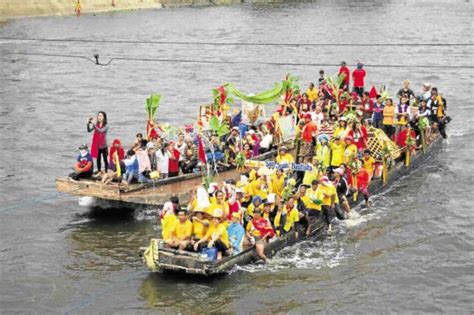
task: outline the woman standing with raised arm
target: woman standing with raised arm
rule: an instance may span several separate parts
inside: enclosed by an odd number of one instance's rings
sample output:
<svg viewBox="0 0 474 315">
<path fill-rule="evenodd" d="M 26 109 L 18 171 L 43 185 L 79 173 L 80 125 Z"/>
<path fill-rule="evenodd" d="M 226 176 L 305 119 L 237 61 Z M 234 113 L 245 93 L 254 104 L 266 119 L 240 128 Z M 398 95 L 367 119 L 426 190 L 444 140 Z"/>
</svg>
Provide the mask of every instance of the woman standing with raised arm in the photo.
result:
<svg viewBox="0 0 474 315">
<path fill-rule="evenodd" d="M 101 159 L 103 159 L 105 168 L 104 169 L 104 173 L 106 173 L 108 169 L 108 157 L 107 140 L 106 136 L 109 127 L 107 123 L 107 117 L 106 112 L 100 111 L 97 116 L 97 121 L 95 122 L 93 118 L 90 118 L 87 125 L 87 132 L 93 132 L 91 150 L 91 156 L 96 159 L 98 173 L 102 172 L 101 171 Z"/>
</svg>

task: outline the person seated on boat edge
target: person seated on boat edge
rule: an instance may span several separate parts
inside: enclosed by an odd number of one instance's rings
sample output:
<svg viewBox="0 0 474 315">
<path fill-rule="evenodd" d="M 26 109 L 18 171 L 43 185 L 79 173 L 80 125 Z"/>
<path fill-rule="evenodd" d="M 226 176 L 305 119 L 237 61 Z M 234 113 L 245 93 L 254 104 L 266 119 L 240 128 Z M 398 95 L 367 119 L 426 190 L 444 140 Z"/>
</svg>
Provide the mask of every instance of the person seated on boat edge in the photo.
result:
<svg viewBox="0 0 474 315">
<path fill-rule="evenodd" d="M 138 181 L 141 183 L 146 183 L 150 181 L 148 177 L 151 172 L 151 165 L 147 150 L 147 140 L 142 140 L 140 146 L 135 152 L 138 162 L 139 167 L 138 176 Z"/>
<path fill-rule="evenodd" d="M 236 126 L 232 127 L 232 128 L 230 133 L 226 139 L 226 145 L 229 149 L 229 158 L 234 159 L 236 158 L 236 156 L 240 150 L 240 145 L 241 141 L 239 128 Z"/>
<path fill-rule="evenodd" d="M 125 171 L 126 169 L 122 182 L 124 185 L 128 185 L 132 183 L 133 180 L 138 180 L 139 176 L 139 166 L 138 159 L 137 159 L 135 151 L 134 152 L 132 149 L 128 150 L 126 158 L 124 159 Z"/>
<path fill-rule="evenodd" d="M 121 144 L 120 139 L 116 138 L 113 142 L 109 152 L 109 168 L 108 172 L 104 175 L 102 179 L 102 183 L 107 184 L 111 183 L 113 179 L 117 179 L 120 183 L 122 176 L 122 172 L 124 172 L 126 168 L 123 161 L 125 156 L 125 152 Z M 116 168 L 118 164 L 118 169 Z"/>
<path fill-rule="evenodd" d="M 91 155 L 88 150 L 87 144 L 83 144 L 78 147 L 79 153 L 74 168 L 74 172 L 68 175 L 73 179 L 78 180 L 92 177 L 93 173 L 93 160 Z"/>
<path fill-rule="evenodd" d="M 185 250 L 190 243 L 193 230 L 193 225 L 188 218 L 187 210 L 183 208 L 178 210 L 178 219 L 174 221 L 174 222 L 170 229 L 169 239 L 165 241 L 166 246 L 177 249 L 181 250 Z"/>
<path fill-rule="evenodd" d="M 273 238 L 276 235 L 274 231 L 270 221 L 266 219 L 261 216 L 262 214 L 261 210 L 257 208 L 253 213 L 253 218 L 247 223 L 246 228 L 246 238 L 244 241 L 244 246 L 255 245 L 256 251 L 258 256 L 265 262 L 268 260 L 264 252 L 264 248 L 269 239 Z"/>
<path fill-rule="evenodd" d="M 177 196 L 172 196 L 169 201 L 164 204 L 162 209 L 159 213 L 159 217 L 161 225 L 162 233 L 162 239 L 166 241 L 166 240 L 170 239 L 170 230 L 174 223 L 177 219 L 177 210 L 180 209 L 179 200 Z"/>
<path fill-rule="evenodd" d="M 192 251 L 194 250 L 194 245 L 205 236 L 209 227 L 209 218 L 210 216 L 206 213 L 206 209 L 200 208 L 196 208 L 198 209 L 194 209 L 191 215 L 191 219 L 193 227 L 192 237 L 189 246 L 188 244 L 187 250 Z M 201 243 L 201 247 L 205 246 L 207 244 Z M 201 252 L 202 248 L 200 248 L 196 251 Z"/>
<path fill-rule="evenodd" d="M 215 247 L 218 252 L 217 256 L 217 260 L 221 260 L 223 256 L 228 256 L 232 254 L 232 248 L 229 241 L 227 229 L 222 222 L 223 212 L 221 209 L 216 209 L 212 215 L 212 221 L 206 234 L 203 238 L 194 244 L 194 251 L 198 251 L 199 247 L 202 243 L 208 242 L 206 247 L 210 248 Z"/>
<path fill-rule="evenodd" d="M 228 236 L 230 243 L 232 247 L 232 255 L 235 255 L 234 256 L 238 254 L 242 251 L 243 244 L 243 240 L 245 235 L 245 230 L 241 224 L 241 214 L 237 212 L 233 212 L 235 213 L 232 213 L 232 217 L 231 222 L 228 227 Z"/>
</svg>

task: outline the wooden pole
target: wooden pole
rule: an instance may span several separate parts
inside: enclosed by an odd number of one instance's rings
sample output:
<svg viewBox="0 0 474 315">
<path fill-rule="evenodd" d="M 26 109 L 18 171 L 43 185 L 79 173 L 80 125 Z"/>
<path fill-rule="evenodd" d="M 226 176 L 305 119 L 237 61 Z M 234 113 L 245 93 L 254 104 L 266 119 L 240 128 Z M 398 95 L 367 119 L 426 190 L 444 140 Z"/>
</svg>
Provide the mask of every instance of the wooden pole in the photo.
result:
<svg viewBox="0 0 474 315">
<path fill-rule="evenodd" d="M 385 155 L 383 155 L 382 158 L 382 174 L 383 184 L 384 186 L 387 185 L 388 181 L 388 172 L 387 159 Z"/>
</svg>

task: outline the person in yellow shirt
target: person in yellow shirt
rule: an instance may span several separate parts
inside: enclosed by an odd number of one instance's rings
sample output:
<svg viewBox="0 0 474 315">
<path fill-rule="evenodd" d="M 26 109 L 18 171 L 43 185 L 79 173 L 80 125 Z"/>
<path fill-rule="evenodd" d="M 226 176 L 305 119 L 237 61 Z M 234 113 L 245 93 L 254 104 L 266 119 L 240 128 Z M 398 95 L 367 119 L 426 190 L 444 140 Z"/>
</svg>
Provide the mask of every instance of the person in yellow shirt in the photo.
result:
<svg viewBox="0 0 474 315">
<path fill-rule="evenodd" d="M 335 136 L 334 141 L 330 144 L 331 152 L 331 163 L 330 163 L 332 168 L 336 168 L 340 166 L 343 163 L 344 159 L 345 144 L 342 142 L 340 136 Z"/>
<path fill-rule="evenodd" d="M 187 216 L 187 211 L 184 209 L 180 209 L 178 212 L 178 218 L 173 224 L 170 230 L 170 237 L 165 243 L 168 247 L 173 248 L 177 248 L 184 251 L 190 242 L 192 234 L 193 225 Z"/>
<path fill-rule="evenodd" d="M 293 157 L 292 155 L 288 153 L 288 149 L 284 146 L 280 147 L 278 154 L 276 158 L 276 162 L 279 164 L 281 164 L 285 162 L 289 164 L 293 163 L 294 161 Z"/>
<path fill-rule="evenodd" d="M 194 250 L 197 251 L 199 250 L 201 244 L 203 244 L 208 241 L 207 246 L 209 248 L 215 247 L 218 252 L 217 256 L 217 260 L 221 260 L 223 256 L 227 256 L 231 255 L 232 250 L 229 243 L 228 234 L 226 226 L 222 223 L 223 211 L 220 209 L 216 209 L 212 216 L 212 223 L 209 228 L 205 236 L 200 240 L 194 244 Z"/>
<path fill-rule="evenodd" d="M 369 149 L 365 149 L 367 150 L 364 150 L 363 163 L 362 167 L 368 172 L 369 176 L 369 182 L 373 176 L 375 168 L 375 160 L 371 155 L 370 156 L 371 152 Z"/>
<path fill-rule="evenodd" d="M 271 183 L 270 187 L 270 191 L 275 194 L 279 197 L 282 195 L 285 184 L 285 179 L 286 177 L 282 169 L 277 169 L 275 173 L 270 176 L 270 183 Z"/>
<path fill-rule="evenodd" d="M 343 117 L 339 119 L 338 125 L 334 130 L 333 134 L 333 138 L 338 137 L 343 138 L 347 135 L 348 131 L 347 124 L 347 119 L 344 117 Z"/>
<path fill-rule="evenodd" d="M 207 211 L 208 215 L 212 215 L 216 209 L 221 209 L 223 212 L 223 218 L 222 218 L 225 222 L 227 221 L 227 217 L 229 213 L 229 206 L 228 202 L 224 200 L 224 192 L 220 190 L 217 190 L 215 194 L 215 199 L 211 201 L 211 203 Z"/>
<path fill-rule="evenodd" d="M 353 143 L 353 139 L 351 136 L 347 136 L 346 138 L 345 136 L 345 143 L 344 158 L 343 160 L 344 164 L 348 164 L 351 160 L 352 158 L 357 157 L 358 150 L 356 145 Z"/>
<path fill-rule="evenodd" d="M 306 190 L 306 194 L 305 195 L 302 199 L 304 201 L 305 205 L 308 210 L 308 215 L 311 217 L 318 217 L 321 211 L 322 199 L 323 199 L 322 190 L 320 187 L 319 182 L 318 180 L 313 180 L 312 184 L 311 182 L 311 187 Z"/>
<path fill-rule="evenodd" d="M 261 176 L 251 183 L 251 187 L 252 193 L 250 193 L 254 196 L 259 196 L 262 200 L 266 198 L 269 192 L 268 185 L 266 181 L 266 177 L 265 176 Z"/>
<path fill-rule="evenodd" d="M 209 227 L 209 220 L 205 218 L 206 214 L 204 210 L 205 209 L 197 209 L 193 211 L 192 219 L 193 229 L 193 231 L 191 240 L 191 244 L 193 248 L 195 246 L 193 245 L 205 236 Z"/>
<path fill-rule="evenodd" d="M 296 225 L 299 220 L 299 213 L 295 205 L 295 201 L 294 198 L 289 198 L 285 206 L 286 218 L 285 223 L 283 227 L 283 232 L 286 233 L 290 232 L 293 228 L 296 232 Z"/>
<path fill-rule="evenodd" d="M 170 240 L 170 231 L 174 223 L 177 219 L 175 208 L 176 210 L 179 206 L 179 201 L 177 197 L 172 197 L 170 201 L 165 203 L 161 212 L 160 213 L 160 218 L 162 230 L 162 238 L 165 242 L 169 240 Z"/>
<path fill-rule="evenodd" d="M 389 138 L 393 139 L 393 137 L 395 133 L 395 125 L 394 127 L 395 119 L 395 111 L 396 109 L 393 103 L 392 99 L 388 99 L 385 101 L 385 105 L 383 111 L 383 129 Z"/>
<path fill-rule="evenodd" d="M 263 208 L 262 198 L 258 196 L 254 196 L 252 200 L 252 202 L 247 208 L 246 215 L 246 219 L 249 220 L 253 217 L 254 213 L 255 210 L 258 209 L 262 212 Z"/>
<path fill-rule="evenodd" d="M 307 88 L 306 93 L 308 97 L 308 99 L 312 102 L 313 102 L 318 98 L 318 94 L 319 94 L 317 87 L 316 89 L 314 83 L 310 83 L 308 89 Z"/>
<path fill-rule="evenodd" d="M 308 171 L 305 171 L 303 178 L 302 184 L 308 187 L 310 187 L 313 180 L 319 180 L 319 179 L 321 175 L 321 171 L 318 169 L 319 161 L 317 156 L 313 156 L 311 163 L 312 170 Z"/>
<path fill-rule="evenodd" d="M 329 139 L 327 135 L 323 134 L 318 137 L 318 141 L 316 149 L 316 155 L 319 161 L 321 161 L 326 168 L 328 168 L 330 164 L 331 156 L 330 149 L 328 145 L 328 141 Z"/>
<path fill-rule="evenodd" d="M 334 208 L 337 201 L 337 192 L 335 187 L 329 180 L 325 175 L 321 180 L 322 186 L 322 193 L 323 197 L 322 202 L 322 212 L 324 216 L 325 220 L 328 225 L 328 232 L 330 232 L 332 227 L 331 223 L 334 217 Z"/>
</svg>

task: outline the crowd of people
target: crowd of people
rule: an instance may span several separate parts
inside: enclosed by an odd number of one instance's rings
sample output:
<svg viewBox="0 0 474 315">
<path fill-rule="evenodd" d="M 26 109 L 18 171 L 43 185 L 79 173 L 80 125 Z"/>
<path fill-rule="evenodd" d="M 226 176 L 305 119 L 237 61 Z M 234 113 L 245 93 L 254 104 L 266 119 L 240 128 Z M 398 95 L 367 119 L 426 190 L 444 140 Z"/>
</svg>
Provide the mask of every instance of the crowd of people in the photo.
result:
<svg viewBox="0 0 474 315">
<path fill-rule="evenodd" d="M 285 145 L 279 144 L 274 166 L 245 166 L 238 181 L 229 181 L 196 187 L 188 205 L 183 206 L 175 196 L 164 207 L 160 214 L 163 239 L 167 247 L 197 252 L 213 249 L 217 252 L 217 259 L 240 253 L 244 248 L 254 245 L 260 258 L 266 262 L 264 248 L 268 242 L 289 232 L 311 235 L 311 222 L 318 218 L 326 221 L 329 232 L 336 217 L 341 220 L 346 219 L 351 210 L 349 200 L 361 194 L 365 198 L 366 206 L 370 206 L 368 187 L 372 178 L 380 176 L 380 156 L 376 156 L 367 145 L 370 130 L 382 130 L 395 143 L 402 154 L 413 154 L 425 144 L 429 144 L 440 135 L 446 137 L 445 126 L 450 120 L 446 113 L 446 100 L 438 93 L 438 89 L 425 82 L 418 96 L 410 87 L 410 81 L 405 81 L 394 99 L 387 96 L 366 91 L 364 81 L 366 73 L 362 64 L 358 63 L 352 75 L 346 64 L 342 62 L 339 74 L 343 75 L 338 82 L 338 98 L 334 92 L 335 87 L 327 82 L 321 69 L 317 87 L 312 82 L 306 91 L 278 107 L 276 117 L 294 115 L 297 120 L 297 140 L 301 148 L 295 157 Z M 242 152 L 247 160 L 275 146 L 275 116 L 254 126 L 246 126 L 247 130 L 243 133 L 240 125 L 231 126 L 230 133 L 224 136 L 211 135 L 212 153 L 225 152 L 226 160 L 224 164 L 231 164 Z M 171 159 L 175 161 L 173 171 L 176 175 L 179 167 L 184 174 L 201 163 L 197 158 L 196 140 L 189 134 L 181 134 L 177 143 L 167 143 L 158 138 L 146 143 L 140 137 L 136 147 L 130 150 L 127 156 L 142 151 L 149 154 L 151 163 L 156 161 L 158 170 L 171 176 Z M 195 160 L 190 164 L 187 157 L 192 155 Z M 163 163 L 163 157 L 167 157 L 169 162 Z M 180 161 L 182 147 L 185 153 Z M 349 93 L 351 78 L 353 89 Z M 140 159 L 137 167 L 140 172 Z"/>
</svg>

